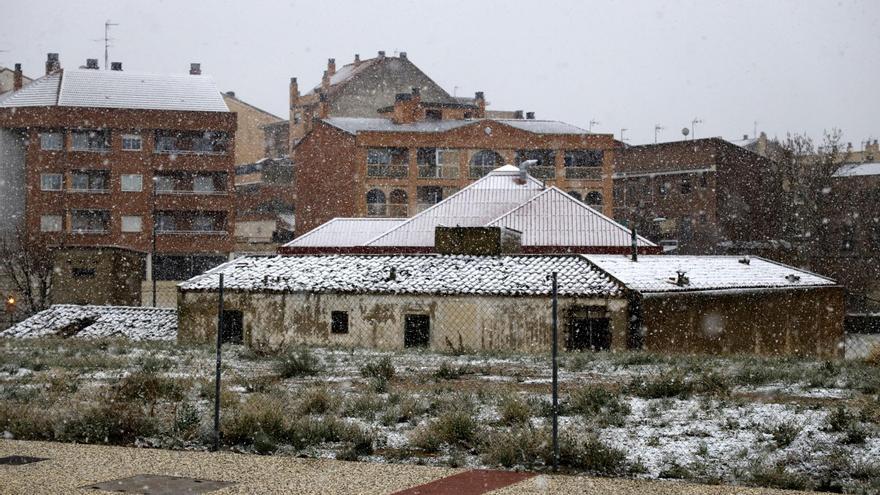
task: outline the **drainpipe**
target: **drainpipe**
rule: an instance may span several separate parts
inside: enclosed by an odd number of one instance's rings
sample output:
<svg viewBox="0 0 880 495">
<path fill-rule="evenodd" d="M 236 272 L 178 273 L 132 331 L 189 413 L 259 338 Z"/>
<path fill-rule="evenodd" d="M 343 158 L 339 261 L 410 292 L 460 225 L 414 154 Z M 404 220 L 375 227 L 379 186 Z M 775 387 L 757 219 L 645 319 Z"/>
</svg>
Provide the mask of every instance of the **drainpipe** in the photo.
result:
<svg viewBox="0 0 880 495">
<path fill-rule="evenodd" d="M 638 260 L 637 240 L 637 236 L 635 224 L 632 225 L 631 232 L 631 258 L 633 262 L 637 262 Z"/>
</svg>

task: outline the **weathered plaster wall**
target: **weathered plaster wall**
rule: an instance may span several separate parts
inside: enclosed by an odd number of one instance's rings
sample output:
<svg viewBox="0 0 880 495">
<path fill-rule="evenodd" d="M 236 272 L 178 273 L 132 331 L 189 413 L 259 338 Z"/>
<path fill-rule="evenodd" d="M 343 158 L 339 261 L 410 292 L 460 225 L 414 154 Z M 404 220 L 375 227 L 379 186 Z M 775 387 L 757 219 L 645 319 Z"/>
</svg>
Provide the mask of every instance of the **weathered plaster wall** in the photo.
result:
<svg viewBox="0 0 880 495">
<path fill-rule="evenodd" d="M 425 314 L 431 316 L 430 347 L 438 351 L 462 347 L 468 350 L 514 350 L 543 352 L 549 349 L 551 338 L 551 310 L 549 297 L 523 297 L 370 295 L 310 294 L 251 294 L 239 292 L 225 293 L 224 304 L 225 309 L 243 311 L 244 341 L 249 346 L 275 349 L 297 344 L 359 346 L 386 349 L 398 349 L 404 347 L 404 318 L 406 314 Z M 202 292 L 180 292 L 178 296 L 179 320 L 179 340 L 187 342 L 208 342 L 214 338 L 216 326 L 217 294 Z M 567 306 L 575 305 L 608 306 L 613 334 L 612 349 L 625 350 L 627 326 L 626 304 L 623 300 L 587 299 L 561 299 L 559 303 L 560 324 L 559 343 L 564 346 L 566 328 L 561 316 Z M 349 316 L 349 334 L 332 334 L 330 330 L 330 311 L 347 311 Z"/>
</svg>

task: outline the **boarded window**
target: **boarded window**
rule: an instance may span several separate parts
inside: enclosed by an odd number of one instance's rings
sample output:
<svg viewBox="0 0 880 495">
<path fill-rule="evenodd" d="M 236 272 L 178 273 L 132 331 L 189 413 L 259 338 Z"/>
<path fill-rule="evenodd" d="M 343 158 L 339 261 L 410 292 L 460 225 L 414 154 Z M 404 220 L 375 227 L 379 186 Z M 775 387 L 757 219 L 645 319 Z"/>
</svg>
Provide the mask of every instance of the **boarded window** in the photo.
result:
<svg viewBox="0 0 880 495">
<path fill-rule="evenodd" d="M 336 334 L 345 334 L 349 333 L 349 326 L 348 313 L 345 311 L 331 311 L 331 333 Z"/>
<path fill-rule="evenodd" d="M 430 316 L 421 314 L 405 314 L 404 343 L 404 347 L 427 347 L 430 342 Z"/>
<path fill-rule="evenodd" d="M 243 341 L 243 315 L 241 311 L 235 310 L 224 310 L 221 317 L 220 327 L 221 335 L 221 342 L 224 343 L 241 344 Z"/>
</svg>

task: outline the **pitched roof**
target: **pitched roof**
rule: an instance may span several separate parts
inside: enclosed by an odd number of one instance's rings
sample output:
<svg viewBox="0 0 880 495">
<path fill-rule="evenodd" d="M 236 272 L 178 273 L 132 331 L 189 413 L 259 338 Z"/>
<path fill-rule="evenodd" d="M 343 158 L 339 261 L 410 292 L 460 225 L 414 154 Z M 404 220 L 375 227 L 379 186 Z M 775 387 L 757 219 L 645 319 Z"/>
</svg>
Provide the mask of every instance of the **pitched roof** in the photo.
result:
<svg viewBox="0 0 880 495">
<path fill-rule="evenodd" d="M 177 313 L 174 309 L 143 307 L 76 305 L 54 305 L 1 332 L 0 337 L 28 338 L 54 336 L 85 338 L 123 337 L 134 340 L 174 340 L 177 334 Z"/>
<path fill-rule="evenodd" d="M 616 255 L 583 255 L 586 259 L 630 289 L 643 293 L 658 293 L 721 290 L 746 290 L 827 286 L 837 285 L 833 280 L 799 269 L 759 257 L 744 258 L 739 256 L 706 256 L 642 255 L 634 263 L 628 256 Z M 682 271 L 689 281 L 681 286 L 676 283 L 677 271 Z"/>
<path fill-rule="evenodd" d="M 0 107 L 19 107 L 52 106 L 159 110 L 220 112 L 229 111 L 217 87 L 209 76 L 143 74 L 121 71 L 63 69 L 40 78 L 0 100 Z"/>
<path fill-rule="evenodd" d="M 331 246 L 342 247 L 359 246 L 407 220 L 403 218 L 335 218 L 285 244 L 285 247 L 314 247 Z"/>
<path fill-rule="evenodd" d="M 851 164 L 847 164 L 840 167 L 832 174 L 832 177 L 840 178 L 843 177 L 871 176 L 876 175 L 880 175 L 880 162 L 867 162 L 869 163 Z"/>
<path fill-rule="evenodd" d="M 507 227 L 522 232 L 521 243 L 525 246 L 609 246 L 626 247 L 631 245 L 631 231 L 625 227 L 554 186 L 547 189 L 486 225 L 491 226 Z M 654 246 L 656 245 L 640 235 L 637 239 L 638 246 Z"/>
<path fill-rule="evenodd" d="M 349 117 L 329 117 L 322 121 L 345 132 L 355 135 L 362 132 L 404 132 L 431 133 L 444 132 L 466 126 L 495 122 L 510 126 L 533 134 L 576 135 L 588 134 L 588 131 L 564 122 L 548 120 L 520 119 L 465 119 L 455 120 L 421 121 L 413 123 L 395 124 L 391 119 L 381 118 Z"/>
<path fill-rule="evenodd" d="M 609 277 L 578 256 L 531 256 L 527 255 L 497 256 L 412 255 L 402 256 L 328 255 L 316 256 L 243 257 L 226 263 L 178 285 L 181 291 L 216 290 L 219 284 L 219 274 L 224 273 L 224 289 L 235 290 L 281 292 L 346 293 L 469 295 L 548 295 L 552 291 L 548 274 L 558 272 L 559 294 L 565 296 L 612 296 L 620 293 L 620 287 Z"/>
<path fill-rule="evenodd" d="M 436 226 L 455 226 L 470 227 L 483 226 L 540 193 L 544 188 L 543 184 L 529 175 L 524 183 L 520 183 L 520 173 L 518 168 L 513 166 L 505 166 L 497 169 L 440 202 L 412 217 L 396 227 L 365 244 L 369 246 L 433 246 Z"/>
</svg>

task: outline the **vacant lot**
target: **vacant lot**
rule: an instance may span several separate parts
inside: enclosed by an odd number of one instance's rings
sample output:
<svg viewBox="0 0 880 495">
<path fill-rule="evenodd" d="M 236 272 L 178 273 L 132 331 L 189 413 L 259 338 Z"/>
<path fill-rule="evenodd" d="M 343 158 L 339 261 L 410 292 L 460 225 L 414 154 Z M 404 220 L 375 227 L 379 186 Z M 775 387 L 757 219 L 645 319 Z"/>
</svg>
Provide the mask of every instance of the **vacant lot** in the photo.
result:
<svg viewBox="0 0 880 495">
<path fill-rule="evenodd" d="M 592 474 L 868 493 L 880 492 L 880 367 L 859 361 L 820 362 L 785 359 L 677 357 L 627 353 L 568 354 L 561 356 L 561 462 L 563 470 Z M 546 469 L 550 456 L 550 370 L 548 357 L 516 355 L 455 355 L 339 349 L 296 349 L 283 356 L 260 356 L 240 347 L 224 348 L 222 442 L 227 449 L 271 454 L 458 466 Z M 214 349 L 161 343 L 24 339 L 0 341 L 0 429 L 6 437 L 201 450 L 211 445 Z"/>
</svg>

